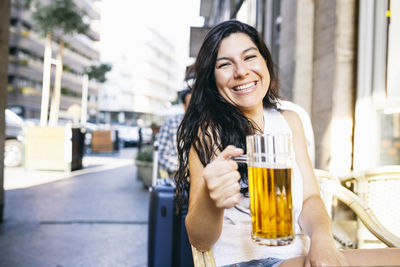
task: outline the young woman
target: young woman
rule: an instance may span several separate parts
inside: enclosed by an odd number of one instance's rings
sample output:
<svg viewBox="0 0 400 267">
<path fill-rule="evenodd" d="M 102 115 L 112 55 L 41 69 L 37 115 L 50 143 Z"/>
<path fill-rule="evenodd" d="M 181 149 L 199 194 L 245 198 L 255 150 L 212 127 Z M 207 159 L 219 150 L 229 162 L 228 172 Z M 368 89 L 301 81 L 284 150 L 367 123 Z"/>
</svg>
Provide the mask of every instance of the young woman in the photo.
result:
<svg viewBox="0 0 400 267">
<path fill-rule="evenodd" d="M 323 266 L 378 265 L 383 255 L 388 264 L 400 263 L 399 249 L 373 250 L 358 250 L 342 252 L 336 249 L 332 235 L 330 220 L 322 202 L 307 150 L 303 127 L 299 117 L 293 111 L 282 111 L 277 108 L 278 97 L 277 78 L 274 72 L 271 56 L 265 44 L 252 26 L 233 20 L 221 23 L 209 31 L 199 51 L 194 68 L 195 80 L 191 101 L 178 132 L 178 147 L 180 167 L 176 177 L 178 193 L 182 200 L 185 193 L 189 194 L 189 208 L 186 220 L 186 226 L 191 244 L 199 250 L 212 249 L 218 266 Z M 295 155 L 293 201 L 295 220 L 295 240 L 291 245 L 272 247 L 258 245 L 250 239 L 251 221 L 249 214 L 249 204 L 246 166 L 240 166 L 230 158 L 242 155 L 245 148 L 245 135 L 272 131 L 292 134 Z"/>
</svg>

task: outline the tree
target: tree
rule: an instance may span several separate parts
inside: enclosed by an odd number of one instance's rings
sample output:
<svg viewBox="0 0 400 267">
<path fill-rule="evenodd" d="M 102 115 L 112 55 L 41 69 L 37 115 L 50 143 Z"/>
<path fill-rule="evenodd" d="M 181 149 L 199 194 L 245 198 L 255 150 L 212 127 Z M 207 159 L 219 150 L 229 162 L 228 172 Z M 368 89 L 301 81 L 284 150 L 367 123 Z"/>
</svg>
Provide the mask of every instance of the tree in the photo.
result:
<svg viewBox="0 0 400 267">
<path fill-rule="evenodd" d="M 97 66 L 94 65 L 89 67 L 85 69 L 85 73 L 87 74 L 89 79 L 93 79 L 101 83 L 104 83 L 106 80 L 106 76 L 105 78 L 106 73 L 110 71 L 112 68 L 113 67 L 109 64 L 107 63 L 103 63 Z"/>
<path fill-rule="evenodd" d="M 59 49 L 56 60 L 56 73 L 52 100 L 51 105 L 49 125 L 53 126 L 57 125 L 61 93 L 62 61 L 62 56 L 64 44 L 62 37 L 64 35 L 71 35 L 76 33 L 85 34 L 89 28 L 88 24 L 83 21 L 85 14 L 85 12 L 76 5 L 73 0 L 55 0 L 51 1 L 46 5 L 42 5 L 38 0 L 34 0 L 35 4 L 35 10 L 32 15 L 37 30 L 46 36 L 46 45 L 44 55 L 43 82 L 42 91 L 41 120 L 41 125 L 43 126 L 47 125 L 48 100 L 50 93 L 50 84 L 51 54 L 51 41 L 52 35 L 56 34 L 59 40 Z"/>
<path fill-rule="evenodd" d="M 82 91 L 81 117 L 81 123 L 83 126 L 86 122 L 87 116 L 87 103 L 88 87 L 88 83 L 90 79 L 93 79 L 103 84 L 106 80 L 106 73 L 110 71 L 112 68 L 111 64 L 103 63 L 97 66 L 93 65 L 85 69 L 85 73 L 83 78 Z"/>
<path fill-rule="evenodd" d="M 4 199 L 4 155 L 5 125 L 5 111 L 7 96 L 7 90 L 6 92 L 7 84 L 8 70 L 9 48 L 9 34 L 10 12 L 10 0 L 6 0 L 4 1 L 0 1 L 0 222 L 3 222 Z"/>
</svg>

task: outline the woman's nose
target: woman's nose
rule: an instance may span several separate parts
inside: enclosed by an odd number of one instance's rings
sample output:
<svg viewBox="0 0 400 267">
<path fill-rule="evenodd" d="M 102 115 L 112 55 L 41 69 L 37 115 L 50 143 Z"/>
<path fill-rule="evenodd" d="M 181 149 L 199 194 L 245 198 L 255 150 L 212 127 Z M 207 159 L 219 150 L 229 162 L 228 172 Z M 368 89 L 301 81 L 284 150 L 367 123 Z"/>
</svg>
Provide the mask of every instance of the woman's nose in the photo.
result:
<svg viewBox="0 0 400 267">
<path fill-rule="evenodd" d="M 247 66 L 242 62 L 238 63 L 237 63 L 235 67 L 235 74 L 234 72 L 235 78 L 241 78 L 245 76 L 249 73 L 249 70 Z"/>
</svg>

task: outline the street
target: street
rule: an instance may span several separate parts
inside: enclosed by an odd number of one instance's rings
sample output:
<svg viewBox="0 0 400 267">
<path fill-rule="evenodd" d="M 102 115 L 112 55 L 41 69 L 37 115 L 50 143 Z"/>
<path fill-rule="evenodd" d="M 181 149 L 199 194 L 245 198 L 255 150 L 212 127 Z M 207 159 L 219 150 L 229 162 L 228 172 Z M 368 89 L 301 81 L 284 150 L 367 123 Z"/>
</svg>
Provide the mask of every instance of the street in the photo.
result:
<svg viewBox="0 0 400 267">
<path fill-rule="evenodd" d="M 136 169 L 134 162 L 135 148 L 121 150 L 119 153 L 89 155 L 84 157 L 84 169 L 69 173 L 41 171 L 25 171 L 21 168 L 5 169 L 5 198 L 4 221 L 0 228 L 0 266 L 22 266 L 39 267 L 54 266 L 60 267 L 72 266 L 147 266 L 147 232 L 148 210 L 148 191 L 136 177 Z"/>
</svg>

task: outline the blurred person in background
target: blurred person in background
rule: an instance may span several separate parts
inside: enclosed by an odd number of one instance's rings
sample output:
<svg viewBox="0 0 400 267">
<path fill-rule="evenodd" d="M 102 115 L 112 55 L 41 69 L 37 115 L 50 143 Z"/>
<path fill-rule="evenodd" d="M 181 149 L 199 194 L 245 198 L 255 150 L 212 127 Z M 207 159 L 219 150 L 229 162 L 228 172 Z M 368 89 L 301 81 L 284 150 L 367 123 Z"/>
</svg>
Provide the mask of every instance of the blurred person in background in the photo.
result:
<svg viewBox="0 0 400 267">
<path fill-rule="evenodd" d="M 141 150 L 143 143 L 143 138 L 142 127 L 139 127 L 138 132 L 139 139 L 138 142 L 138 151 L 142 151 Z"/>
<path fill-rule="evenodd" d="M 161 127 L 158 136 L 158 162 L 161 174 L 162 177 L 167 175 L 162 174 L 163 171 L 168 173 L 168 177 L 173 177 L 178 168 L 178 163 L 177 142 L 176 138 L 178 129 L 184 115 L 185 114 L 177 114 L 166 119 L 164 123 Z M 190 102 L 191 94 L 190 89 L 185 89 L 180 92 L 180 101 L 185 112 Z"/>
</svg>

